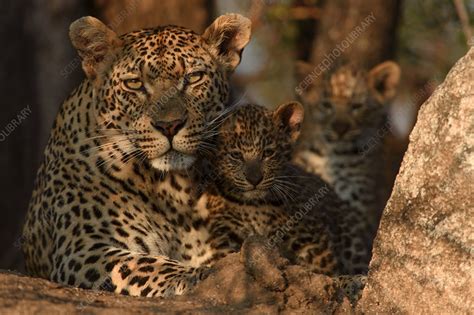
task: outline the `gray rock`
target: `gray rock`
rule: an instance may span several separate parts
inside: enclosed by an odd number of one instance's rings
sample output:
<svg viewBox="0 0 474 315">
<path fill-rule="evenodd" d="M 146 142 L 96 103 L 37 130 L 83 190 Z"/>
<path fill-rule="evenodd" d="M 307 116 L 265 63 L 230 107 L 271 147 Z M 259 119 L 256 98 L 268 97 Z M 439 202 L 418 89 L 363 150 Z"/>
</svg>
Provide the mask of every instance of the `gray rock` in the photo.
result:
<svg viewBox="0 0 474 315">
<path fill-rule="evenodd" d="M 390 199 L 385 209 L 374 247 L 367 286 L 357 310 L 368 313 L 451 314 L 474 314 L 474 269 L 472 265 L 474 253 L 474 47 L 453 68 L 446 77 L 445 81 L 421 107 L 416 125 L 410 136 L 410 143 L 399 173 Z"/>
</svg>

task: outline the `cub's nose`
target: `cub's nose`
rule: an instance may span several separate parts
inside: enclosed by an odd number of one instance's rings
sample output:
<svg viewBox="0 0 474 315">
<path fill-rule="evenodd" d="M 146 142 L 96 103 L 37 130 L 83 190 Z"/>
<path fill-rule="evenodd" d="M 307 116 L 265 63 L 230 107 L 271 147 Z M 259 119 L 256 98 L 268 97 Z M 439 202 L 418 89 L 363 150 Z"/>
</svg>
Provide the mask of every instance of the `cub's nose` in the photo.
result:
<svg viewBox="0 0 474 315">
<path fill-rule="evenodd" d="M 245 176 L 248 182 L 255 186 L 256 186 L 263 180 L 263 176 L 261 168 L 261 162 L 257 160 L 253 160 L 251 161 L 247 161 L 245 165 Z"/>
<path fill-rule="evenodd" d="M 155 121 L 151 123 L 154 128 L 159 131 L 170 140 L 183 128 L 186 122 L 187 118 L 188 117 L 185 117 L 180 119 L 169 121 Z"/>
<path fill-rule="evenodd" d="M 337 134 L 340 137 L 344 136 L 349 130 L 350 128 L 350 124 L 346 122 L 342 121 L 334 121 L 331 126 L 332 128 Z"/>
</svg>

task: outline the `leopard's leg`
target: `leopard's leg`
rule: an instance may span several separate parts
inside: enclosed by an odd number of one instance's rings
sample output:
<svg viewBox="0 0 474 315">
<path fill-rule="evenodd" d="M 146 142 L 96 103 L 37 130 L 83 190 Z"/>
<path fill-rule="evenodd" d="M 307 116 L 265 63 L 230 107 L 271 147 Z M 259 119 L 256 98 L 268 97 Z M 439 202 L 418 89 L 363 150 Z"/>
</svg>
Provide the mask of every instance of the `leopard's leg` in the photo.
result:
<svg viewBox="0 0 474 315">
<path fill-rule="evenodd" d="M 67 255 L 57 255 L 55 259 L 55 265 L 50 277 L 54 281 L 84 288 L 109 291 L 127 295 L 152 297 L 161 296 L 180 295 L 187 292 L 200 280 L 204 279 L 209 271 L 206 267 L 193 267 L 184 265 L 178 261 L 170 259 L 165 256 L 154 256 L 133 252 L 101 243 L 96 243 L 83 250 Z"/>
</svg>

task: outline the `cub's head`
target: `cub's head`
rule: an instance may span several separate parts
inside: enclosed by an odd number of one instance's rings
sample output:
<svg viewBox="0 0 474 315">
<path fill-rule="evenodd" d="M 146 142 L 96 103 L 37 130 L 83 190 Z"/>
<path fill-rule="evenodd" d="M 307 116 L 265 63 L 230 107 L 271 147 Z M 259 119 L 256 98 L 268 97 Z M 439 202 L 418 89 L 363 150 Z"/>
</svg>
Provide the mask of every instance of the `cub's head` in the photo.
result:
<svg viewBox="0 0 474 315">
<path fill-rule="evenodd" d="M 338 66 L 319 77 L 320 68 L 300 61 L 297 65 L 296 70 L 300 84 L 296 89 L 311 118 L 306 121 L 313 124 L 305 127 L 303 133 L 313 138 L 316 134 L 323 136 L 325 141 L 354 141 L 374 132 L 383 125 L 385 117 L 385 104 L 394 97 L 400 76 L 400 68 L 395 62 L 387 61 L 376 66 L 368 72 L 351 65 Z"/>
<path fill-rule="evenodd" d="M 119 151 L 147 160 L 155 168 L 163 171 L 186 169 L 194 162 L 196 154 L 209 123 L 223 111 L 228 99 L 228 83 L 230 75 L 240 62 L 242 52 L 250 38 L 250 20 L 237 14 L 228 14 L 219 17 L 200 35 L 181 27 L 169 26 L 141 30 L 119 36 L 100 21 L 92 17 L 84 17 L 71 24 L 70 37 L 82 60 L 82 67 L 93 89 L 95 101 L 94 113 L 97 120 L 97 129 L 110 136 L 111 142 L 115 143 Z"/>
<path fill-rule="evenodd" d="M 293 146 L 299 135 L 304 113 L 302 105 L 296 102 L 292 102 L 278 106 L 277 110 L 272 111 L 256 105 L 249 105 L 241 106 L 224 121 L 220 128 L 217 140 L 215 157 L 212 163 L 215 179 L 218 187 L 225 196 L 242 201 L 254 201 L 284 197 L 285 183 L 283 171 L 284 167 L 291 158 Z"/>
</svg>

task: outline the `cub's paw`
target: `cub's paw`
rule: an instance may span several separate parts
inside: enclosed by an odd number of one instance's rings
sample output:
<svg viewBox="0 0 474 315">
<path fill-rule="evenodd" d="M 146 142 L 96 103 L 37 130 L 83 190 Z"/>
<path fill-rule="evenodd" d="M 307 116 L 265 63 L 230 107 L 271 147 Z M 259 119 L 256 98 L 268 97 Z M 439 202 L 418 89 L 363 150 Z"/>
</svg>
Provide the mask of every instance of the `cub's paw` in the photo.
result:
<svg viewBox="0 0 474 315">
<path fill-rule="evenodd" d="M 336 288 L 340 290 L 350 301 L 352 305 L 355 305 L 360 298 L 361 298 L 362 292 L 366 284 L 367 280 L 367 275 L 343 275 L 339 276 L 333 278 Z"/>
</svg>

